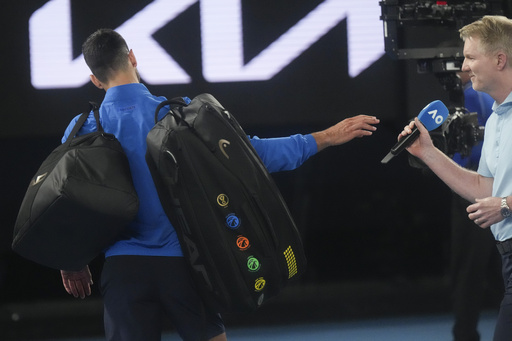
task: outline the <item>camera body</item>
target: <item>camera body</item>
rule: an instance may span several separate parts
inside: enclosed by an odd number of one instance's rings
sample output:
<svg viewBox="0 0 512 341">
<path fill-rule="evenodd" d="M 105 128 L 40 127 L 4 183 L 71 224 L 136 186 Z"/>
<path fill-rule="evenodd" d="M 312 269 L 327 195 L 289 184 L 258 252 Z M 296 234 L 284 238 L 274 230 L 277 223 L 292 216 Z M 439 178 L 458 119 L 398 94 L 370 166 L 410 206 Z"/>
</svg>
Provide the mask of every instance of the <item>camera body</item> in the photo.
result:
<svg viewBox="0 0 512 341">
<path fill-rule="evenodd" d="M 458 153 L 463 157 L 468 157 L 471 153 L 473 147 L 484 139 L 484 127 L 479 124 L 477 114 L 476 112 L 469 113 L 467 109 L 459 107 L 456 107 L 451 110 L 449 115 L 443 124 L 437 129 L 430 133 L 434 144 L 437 147 L 447 155 L 451 157 L 456 153 Z"/>
</svg>

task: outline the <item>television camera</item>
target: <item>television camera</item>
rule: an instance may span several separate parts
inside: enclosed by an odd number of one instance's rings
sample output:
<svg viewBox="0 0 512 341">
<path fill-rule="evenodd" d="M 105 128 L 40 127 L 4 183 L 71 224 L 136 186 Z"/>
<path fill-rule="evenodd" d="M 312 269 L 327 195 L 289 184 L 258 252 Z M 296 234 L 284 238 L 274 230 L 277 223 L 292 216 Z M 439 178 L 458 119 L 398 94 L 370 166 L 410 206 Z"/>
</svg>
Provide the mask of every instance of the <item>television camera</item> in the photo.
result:
<svg viewBox="0 0 512 341">
<path fill-rule="evenodd" d="M 459 29 L 468 24 L 486 15 L 503 15 L 503 0 L 467 1 L 423 1 L 401 0 L 385 0 L 380 2 L 384 31 L 385 51 L 391 58 L 399 60 L 416 60 L 418 73 L 433 73 L 448 92 L 450 100 L 454 104 L 446 121 L 438 128 L 430 133 L 436 146 L 449 156 L 459 152 L 463 157 L 470 155 L 472 147 L 483 139 L 483 127 L 479 125 L 476 113 L 470 113 L 464 107 L 463 86 L 457 74 L 461 69 L 463 61 L 463 43 L 459 36 Z"/>
</svg>

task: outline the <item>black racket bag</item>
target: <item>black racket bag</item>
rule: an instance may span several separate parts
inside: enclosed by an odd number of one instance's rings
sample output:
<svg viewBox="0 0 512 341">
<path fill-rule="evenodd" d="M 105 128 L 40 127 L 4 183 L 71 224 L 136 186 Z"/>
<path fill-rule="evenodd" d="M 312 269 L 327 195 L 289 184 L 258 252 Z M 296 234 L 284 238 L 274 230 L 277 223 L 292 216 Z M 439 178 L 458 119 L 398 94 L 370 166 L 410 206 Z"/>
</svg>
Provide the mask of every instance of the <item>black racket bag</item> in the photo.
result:
<svg viewBox="0 0 512 341">
<path fill-rule="evenodd" d="M 166 213 L 176 229 L 184 254 L 188 258 L 197 287 L 207 305 L 219 312 L 252 311 L 275 295 L 292 280 L 296 279 L 305 271 L 306 261 L 300 236 L 288 209 L 272 178 L 237 121 L 214 97 L 208 94 L 200 94 L 188 105 L 180 98 L 163 102 L 155 112 L 155 122 L 161 106 L 170 105 L 171 109 L 165 117 L 158 121 L 147 137 L 147 150 L 146 159 Z"/>
</svg>

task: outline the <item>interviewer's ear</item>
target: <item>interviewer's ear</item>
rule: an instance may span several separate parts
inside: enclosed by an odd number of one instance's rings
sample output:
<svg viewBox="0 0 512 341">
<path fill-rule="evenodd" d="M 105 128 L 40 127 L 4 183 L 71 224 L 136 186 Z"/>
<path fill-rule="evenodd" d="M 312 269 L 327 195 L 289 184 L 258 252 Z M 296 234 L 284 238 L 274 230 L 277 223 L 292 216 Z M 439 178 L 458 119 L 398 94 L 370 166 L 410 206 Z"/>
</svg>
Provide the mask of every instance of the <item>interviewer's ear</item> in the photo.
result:
<svg viewBox="0 0 512 341">
<path fill-rule="evenodd" d="M 507 56 L 505 53 L 501 52 L 499 52 L 496 57 L 497 62 L 497 66 L 500 70 L 506 67 L 507 63 Z"/>
</svg>

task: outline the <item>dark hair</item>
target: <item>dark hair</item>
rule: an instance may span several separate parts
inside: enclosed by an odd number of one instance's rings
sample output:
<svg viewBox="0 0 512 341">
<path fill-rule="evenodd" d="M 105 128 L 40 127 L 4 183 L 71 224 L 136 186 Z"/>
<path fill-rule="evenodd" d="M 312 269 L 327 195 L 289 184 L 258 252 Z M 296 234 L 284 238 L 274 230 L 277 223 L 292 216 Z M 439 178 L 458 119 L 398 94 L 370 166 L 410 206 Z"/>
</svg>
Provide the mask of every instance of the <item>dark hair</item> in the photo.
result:
<svg viewBox="0 0 512 341">
<path fill-rule="evenodd" d="M 126 61 L 128 57 L 129 49 L 125 40 L 120 34 L 111 29 L 99 29 L 88 37 L 82 46 L 82 50 L 85 61 L 93 74 L 94 74 L 99 81 L 103 82 L 107 82 L 111 79 L 113 72 L 124 69 L 126 66 Z"/>
</svg>

